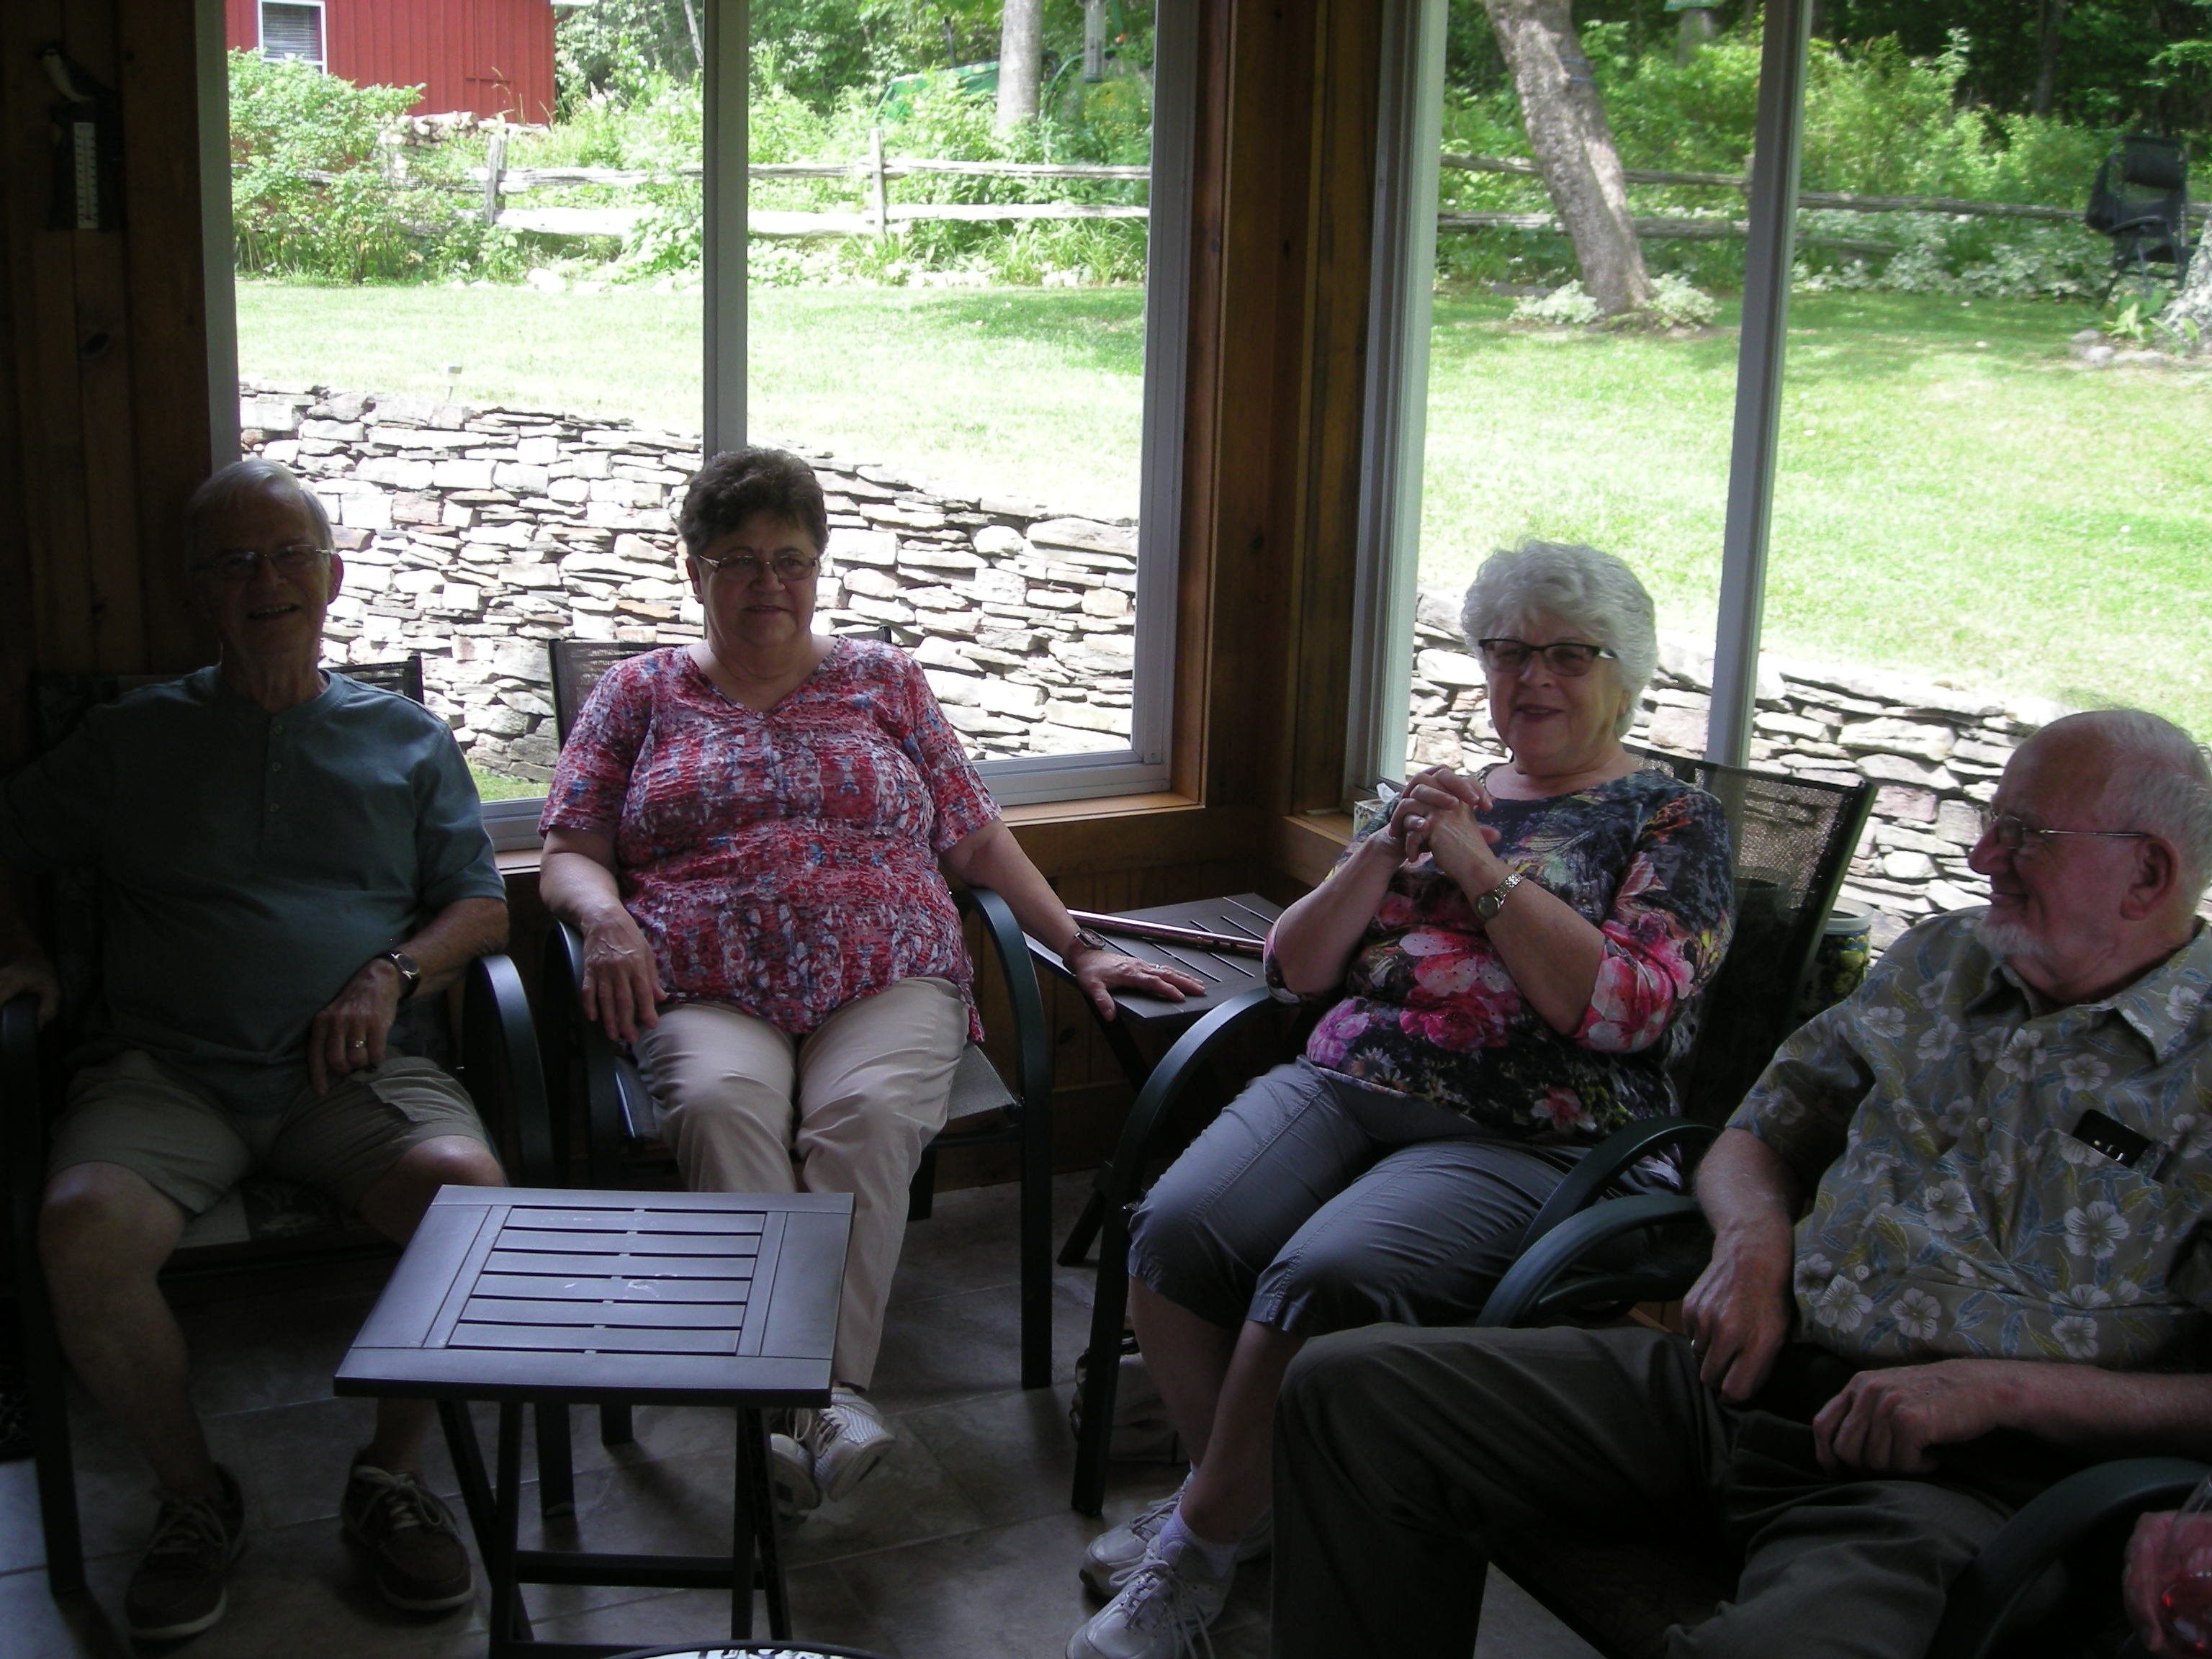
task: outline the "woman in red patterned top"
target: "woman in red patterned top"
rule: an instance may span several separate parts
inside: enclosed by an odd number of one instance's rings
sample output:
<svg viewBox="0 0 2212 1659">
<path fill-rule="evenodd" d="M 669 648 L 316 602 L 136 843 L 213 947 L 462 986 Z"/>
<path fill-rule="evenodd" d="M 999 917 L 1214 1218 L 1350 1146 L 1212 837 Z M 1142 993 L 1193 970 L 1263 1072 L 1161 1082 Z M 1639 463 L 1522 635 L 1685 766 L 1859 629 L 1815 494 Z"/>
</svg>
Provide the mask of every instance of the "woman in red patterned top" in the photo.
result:
<svg viewBox="0 0 2212 1659">
<path fill-rule="evenodd" d="M 866 1399 L 905 1219 L 907 1188 L 925 1145 L 944 1124 L 954 1067 L 977 1026 L 957 914 L 940 870 L 1001 893 L 1029 933 L 1058 942 L 1085 989 L 1109 1018 L 1115 988 L 1179 999 L 1202 988 L 1085 938 L 1016 842 L 913 660 L 896 647 L 812 632 L 816 573 L 829 535 L 823 494 L 811 467 L 796 455 L 749 447 L 714 458 L 696 476 L 680 516 L 690 580 L 706 613 L 705 639 L 621 662 L 596 687 L 562 751 L 543 815 L 542 894 L 550 911 L 586 935 L 585 1010 L 633 1048 L 688 1185 L 697 1190 L 850 1192 L 855 1212 L 834 1358 L 833 1403 L 773 1443 L 779 1487 L 798 1509 L 842 1497 L 888 1450 L 892 1439 Z"/>
</svg>

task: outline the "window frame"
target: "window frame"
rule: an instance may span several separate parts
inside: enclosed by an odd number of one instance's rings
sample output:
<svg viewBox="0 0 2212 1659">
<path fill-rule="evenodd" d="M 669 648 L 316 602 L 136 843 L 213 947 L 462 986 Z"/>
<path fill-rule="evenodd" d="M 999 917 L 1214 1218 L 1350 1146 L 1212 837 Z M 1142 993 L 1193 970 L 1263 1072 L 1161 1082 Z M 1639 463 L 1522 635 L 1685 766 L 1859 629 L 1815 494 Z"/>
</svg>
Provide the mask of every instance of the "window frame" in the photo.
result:
<svg viewBox="0 0 2212 1659">
<path fill-rule="evenodd" d="M 323 0 L 255 0 L 256 52 L 266 60 L 309 63 L 319 72 L 327 73 L 328 50 L 326 8 Z M 266 13 L 272 3 L 314 12 L 317 52 L 312 58 L 287 53 L 280 58 L 272 58 L 267 46 Z"/>
<path fill-rule="evenodd" d="M 1157 0 L 1138 532 L 1139 544 L 1130 741 L 1120 749 L 980 761 L 977 770 L 1002 807 L 1142 794 L 1170 789 L 1178 548 L 1181 527 L 1200 44 L 1198 8 Z M 709 456 L 741 441 L 746 430 L 749 0 L 707 0 L 703 10 L 702 447 Z M 211 466 L 218 468 L 239 459 L 238 356 L 228 148 L 227 51 L 223 0 L 196 0 L 204 251 L 207 286 Z M 497 852 L 533 850 L 543 796 L 483 803 L 483 820 Z"/>
</svg>

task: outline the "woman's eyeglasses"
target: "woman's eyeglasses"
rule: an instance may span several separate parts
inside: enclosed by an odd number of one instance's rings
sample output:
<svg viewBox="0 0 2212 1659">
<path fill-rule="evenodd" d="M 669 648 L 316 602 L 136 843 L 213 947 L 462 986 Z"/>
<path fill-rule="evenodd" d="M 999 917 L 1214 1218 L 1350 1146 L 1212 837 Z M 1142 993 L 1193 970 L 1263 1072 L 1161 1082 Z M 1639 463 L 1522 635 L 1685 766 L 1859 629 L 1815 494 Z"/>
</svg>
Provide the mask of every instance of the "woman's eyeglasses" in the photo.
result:
<svg viewBox="0 0 2212 1659">
<path fill-rule="evenodd" d="M 330 550 L 296 544 L 266 551 L 252 550 L 228 550 L 197 564 L 194 568 L 223 585 L 241 585 L 252 580 L 258 564 L 265 561 L 272 570 L 281 575 L 290 576 L 302 574 L 329 554 Z"/>
<path fill-rule="evenodd" d="M 817 574 L 820 561 L 818 556 L 804 556 L 793 553 L 779 553 L 764 561 L 757 553 L 740 552 L 718 558 L 700 555 L 691 556 L 712 574 L 727 574 L 746 584 L 757 580 L 764 569 L 771 569 L 781 581 L 793 582 L 807 579 Z"/>
<path fill-rule="evenodd" d="M 1486 666 L 1496 673 L 1518 674 L 1534 657 L 1540 656 L 1552 672 L 1565 678 L 1577 678 L 1588 674 L 1599 659 L 1615 659 L 1615 653 L 1605 647 L 1584 643 L 1564 641 L 1540 647 L 1517 639 L 1499 637 L 1483 639 L 1476 642 Z"/>
<path fill-rule="evenodd" d="M 1985 807 L 1980 812 L 1982 833 L 1986 837 L 1993 837 L 2003 850 L 2016 853 L 2032 841 L 2040 842 L 2049 837 L 2070 836 L 2119 839 L 2152 839 L 2149 832 L 2130 830 L 2042 829 L 2030 824 L 2014 813 L 1994 813 Z"/>
</svg>

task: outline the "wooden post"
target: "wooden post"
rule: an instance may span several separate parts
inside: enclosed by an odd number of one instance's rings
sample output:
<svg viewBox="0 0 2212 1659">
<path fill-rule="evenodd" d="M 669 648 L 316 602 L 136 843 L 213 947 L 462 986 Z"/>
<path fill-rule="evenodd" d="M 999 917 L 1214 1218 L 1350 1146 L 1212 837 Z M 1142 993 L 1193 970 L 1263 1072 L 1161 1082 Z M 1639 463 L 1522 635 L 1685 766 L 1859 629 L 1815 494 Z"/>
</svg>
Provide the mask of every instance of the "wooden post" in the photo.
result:
<svg viewBox="0 0 2212 1659">
<path fill-rule="evenodd" d="M 506 151 L 506 132 L 502 125 L 495 129 L 490 138 L 487 155 L 483 215 L 483 222 L 487 228 L 496 223 L 501 209 L 500 191 Z"/>
<path fill-rule="evenodd" d="M 879 240 L 888 237 L 888 196 L 884 151 L 883 131 L 879 126 L 872 128 L 870 137 L 870 165 L 872 179 L 871 211 L 874 225 L 874 234 Z"/>
</svg>

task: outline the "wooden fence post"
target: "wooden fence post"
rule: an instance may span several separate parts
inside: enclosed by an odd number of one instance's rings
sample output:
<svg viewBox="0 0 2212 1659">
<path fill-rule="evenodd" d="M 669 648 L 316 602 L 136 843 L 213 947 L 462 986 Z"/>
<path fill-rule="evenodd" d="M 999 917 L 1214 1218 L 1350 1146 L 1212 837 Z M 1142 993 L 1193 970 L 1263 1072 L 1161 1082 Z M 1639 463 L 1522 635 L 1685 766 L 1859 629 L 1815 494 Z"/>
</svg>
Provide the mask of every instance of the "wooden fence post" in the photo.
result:
<svg viewBox="0 0 2212 1659">
<path fill-rule="evenodd" d="M 879 126 L 870 129 L 870 165 L 872 175 L 872 212 L 876 236 L 880 240 L 888 237 L 888 196 L 884 151 L 883 131 Z"/>
<path fill-rule="evenodd" d="M 490 138 L 487 155 L 483 215 L 487 229 L 496 222 L 501 209 L 501 182 L 503 173 L 507 139 L 504 125 L 495 129 Z"/>
</svg>

